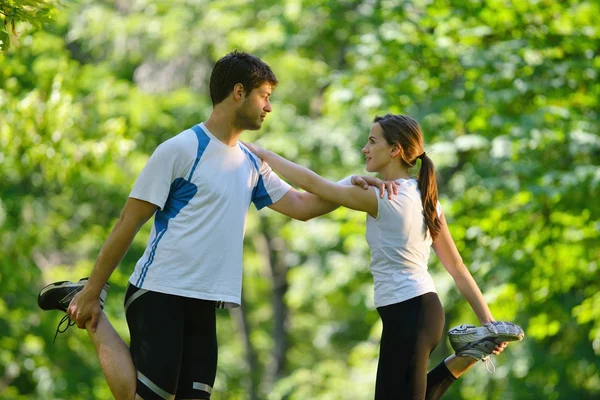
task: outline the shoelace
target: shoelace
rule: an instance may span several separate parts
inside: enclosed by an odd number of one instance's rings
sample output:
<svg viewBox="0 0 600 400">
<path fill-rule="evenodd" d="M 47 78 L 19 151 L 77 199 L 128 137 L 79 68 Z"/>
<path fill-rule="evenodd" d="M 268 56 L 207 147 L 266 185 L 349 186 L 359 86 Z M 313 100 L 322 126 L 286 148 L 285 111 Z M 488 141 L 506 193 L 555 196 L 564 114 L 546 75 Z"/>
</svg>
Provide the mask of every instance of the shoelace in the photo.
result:
<svg viewBox="0 0 600 400">
<path fill-rule="evenodd" d="M 491 356 L 488 356 L 481 360 L 485 363 L 485 365 L 488 372 L 488 373 L 493 374 L 495 371 L 495 366 L 492 360 Z"/>
<path fill-rule="evenodd" d="M 69 327 L 75 325 L 75 321 L 71 320 L 69 316 L 65 315 L 61 320 L 58 325 L 55 334 L 53 341 L 53 343 L 54 343 L 58 334 L 59 333 L 63 333 L 67 331 Z M 65 322 L 67 322 L 66 326 L 61 330 L 61 326 L 64 325 Z"/>
</svg>

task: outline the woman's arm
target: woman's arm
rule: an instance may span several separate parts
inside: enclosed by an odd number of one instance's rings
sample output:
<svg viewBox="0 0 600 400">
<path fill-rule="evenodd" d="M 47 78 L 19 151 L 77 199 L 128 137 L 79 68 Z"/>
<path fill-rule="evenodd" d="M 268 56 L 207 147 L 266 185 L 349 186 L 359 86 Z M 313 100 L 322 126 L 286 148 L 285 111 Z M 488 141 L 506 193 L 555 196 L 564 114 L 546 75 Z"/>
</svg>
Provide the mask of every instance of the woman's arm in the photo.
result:
<svg viewBox="0 0 600 400">
<path fill-rule="evenodd" d="M 292 188 L 277 202 L 268 207 L 271 209 L 295 219 L 302 221 L 306 221 L 325 214 L 337 209 L 340 205 L 325 200 L 320 197 L 308 192 L 298 191 Z M 369 176 L 361 176 L 354 175 L 336 183 L 339 185 L 353 185 L 360 187 L 364 190 L 369 190 L 369 186 L 378 187 L 382 198 L 387 191 L 389 200 L 394 197 L 392 196 L 398 193 L 398 184 L 393 181 L 383 181 L 377 178 Z"/>
<path fill-rule="evenodd" d="M 378 207 L 378 203 L 375 191 L 371 190 L 365 190 L 358 186 L 352 185 L 352 186 L 335 183 L 323 178 L 309 169 L 298 165 L 276 154 L 249 143 L 245 143 L 246 147 L 259 157 L 265 161 L 286 180 L 299 187 L 318 196 L 323 199 L 329 202 L 356 210 L 367 212 L 374 217 L 377 217 Z"/>
<path fill-rule="evenodd" d="M 491 312 L 478 286 L 467 268 L 464 264 L 448 229 L 447 222 L 443 213 L 440 218 L 442 223 L 441 229 L 438 236 L 432 246 L 443 265 L 453 278 L 458 288 L 463 296 L 469 303 L 482 324 L 488 323 L 494 320 Z"/>
</svg>

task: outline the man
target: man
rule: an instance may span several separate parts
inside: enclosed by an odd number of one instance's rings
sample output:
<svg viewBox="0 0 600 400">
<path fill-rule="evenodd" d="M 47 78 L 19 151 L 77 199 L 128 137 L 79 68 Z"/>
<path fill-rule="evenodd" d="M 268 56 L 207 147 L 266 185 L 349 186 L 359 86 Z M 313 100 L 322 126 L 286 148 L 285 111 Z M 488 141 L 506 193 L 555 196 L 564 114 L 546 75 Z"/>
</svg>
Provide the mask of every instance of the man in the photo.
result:
<svg viewBox="0 0 600 400">
<path fill-rule="evenodd" d="M 217 353 L 215 307 L 239 307 L 241 298 L 243 234 L 250 201 L 259 209 L 267 207 L 293 218 L 306 220 L 332 211 L 336 206 L 308 193 L 296 191 L 274 174 L 268 165 L 249 152 L 238 140 L 243 130 L 258 130 L 271 108 L 270 97 L 278 81 L 268 65 L 250 54 L 234 51 L 217 61 L 211 75 L 209 88 L 214 110 L 207 121 L 184 131 L 159 145 L 138 178 L 115 226 L 103 246 L 89 278 L 76 283 L 58 282 L 43 288 L 38 301 L 42 309 L 62 309 L 81 328 L 87 330 L 94 344 L 109 387 L 116 399 L 209 399 L 216 375 Z M 109 277 L 123 258 L 136 234 L 154 214 L 154 223 L 146 249 L 130 278 L 125 300 L 126 315 L 131 337 L 129 349 L 115 331 L 102 311 Z M 366 180 L 357 177 L 354 183 L 365 187 Z M 368 180 L 372 184 L 381 184 L 376 180 Z"/>
</svg>

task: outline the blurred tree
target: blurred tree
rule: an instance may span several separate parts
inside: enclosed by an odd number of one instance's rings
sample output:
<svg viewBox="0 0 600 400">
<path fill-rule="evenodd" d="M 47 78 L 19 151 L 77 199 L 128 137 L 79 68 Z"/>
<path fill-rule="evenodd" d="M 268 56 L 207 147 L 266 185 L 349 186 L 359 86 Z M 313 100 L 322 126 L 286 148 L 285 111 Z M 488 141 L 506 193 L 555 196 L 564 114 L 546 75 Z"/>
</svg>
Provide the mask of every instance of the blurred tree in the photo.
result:
<svg viewBox="0 0 600 400">
<path fill-rule="evenodd" d="M 43 284 L 57 279 L 76 279 L 87 274 L 140 169 L 158 143 L 207 117 L 210 111 L 207 84 L 213 61 L 234 48 L 255 53 L 270 64 L 281 82 L 273 97 L 274 111 L 261 131 L 244 135 L 334 180 L 363 171 L 360 149 L 374 115 L 389 112 L 412 114 L 423 124 L 428 150 L 438 169 L 442 202 L 456 242 L 498 319 L 514 319 L 526 328 L 526 342 L 512 346 L 500 357 L 494 376 L 477 367 L 460 379 L 447 395 L 447 399 L 590 399 L 600 397 L 600 328 L 598 264 L 600 243 L 599 169 L 600 143 L 598 128 L 600 8 L 596 2 L 438 1 L 342 1 L 308 0 L 147 2 L 142 0 L 78 1 L 59 13 L 48 31 L 24 26 L 19 45 L 0 55 L 0 398 L 78 399 L 111 398 L 85 333 L 69 332 L 50 344 L 60 314 L 40 313 L 34 299 Z M 249 213 L 245 246 L 244 307 L 233 314 L 219 312 L 220 367 L 213 399 L 372 399 L 381 325 L 373 306 L 363 214 L 341 209 L 309 223 L 293 222 L 273 212 Z M 145 246 L 148 230 L 140 233 L 121 267 L 113 274 L 106 312 L 124 337 L 128 337 L 121 302 L 130 270 Z M 436 261 L 431 269 L 446 310 L 448 325 L 475 321 L 475 317 Z M 450 353 L 444 340 L 434 354 L 434 363 Z"/>
<path fill-rule="evenodd" d="M 0 27 L 0 51 L 4 51 L 8 49 L 13 41 L 16 42 L 18 37 L 18 33 L 16 29 L 18 23 L 25 22 L 38 29 L 42 28 L 46 24 L 52 20 L 52 15 L 55 11 L 59 0 L 0 0 L 0 21 L 2 24 Z"/>
</svg>

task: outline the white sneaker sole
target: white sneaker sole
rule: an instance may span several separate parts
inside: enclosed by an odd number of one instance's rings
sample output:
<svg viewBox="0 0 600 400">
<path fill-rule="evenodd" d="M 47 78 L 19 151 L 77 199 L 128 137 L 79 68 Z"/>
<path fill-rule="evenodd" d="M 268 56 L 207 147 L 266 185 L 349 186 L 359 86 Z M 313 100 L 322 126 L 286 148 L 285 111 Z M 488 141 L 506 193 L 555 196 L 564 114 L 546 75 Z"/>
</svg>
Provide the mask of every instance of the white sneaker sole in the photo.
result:
<svg viewBox="0 0 600 400">
<path fill-rule="evenodd" d="M 457 351 L 470 344 L 484 340 L 491 340 L 498 344 L 504 342 L 519 341 L 524 338 L 524 332 L 519 326 L 508 322 L 494 322 L 492 327 L 485 326 L 479 327 L 472 325 L 462 325 L 452 328 L 448 333 L 451 344 L 455 351 Z"/>
</svg>

